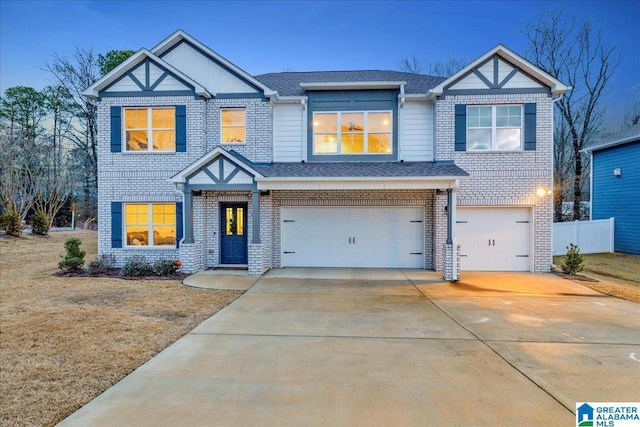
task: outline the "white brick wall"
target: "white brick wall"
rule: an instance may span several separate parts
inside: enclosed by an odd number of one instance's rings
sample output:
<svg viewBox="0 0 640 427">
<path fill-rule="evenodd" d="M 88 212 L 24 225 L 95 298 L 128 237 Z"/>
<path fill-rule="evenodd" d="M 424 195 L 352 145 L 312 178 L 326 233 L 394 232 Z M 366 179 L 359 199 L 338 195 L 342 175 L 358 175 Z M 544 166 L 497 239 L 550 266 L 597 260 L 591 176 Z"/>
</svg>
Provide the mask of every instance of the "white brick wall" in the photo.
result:
<svg viewBox="0 0 640 427">
<path fill-rule="evenodd" d="M 189 96 L 163 96 L 159 97 L 121 97 L 103 98 L 98 107 L 98 196 L 99 254 L 113 254 L 119 267 L 132 255 L 142 255 L 149 260 L 178 258 L 181 254 L 194 253 L 197 258 L 203 260 L 198 266 L 214 265 L 215 247 L 206 239 L 200 240 L 208 244 L 186 248 L 183 252 L 173 248 L 133 248 L 111 249 L 111 202 L 182 202 L 182 195 L 176 192 L 174 185 L 167 180 L 220 144 L 220 107 L 246 107 L 247 140 L 246 144 L 233 144 L 224 148 L 235 150 L 253 161 L 268 162 L 272 160 L 272 133 L 271 104 L 259 98 L 210 100 L 206 101 Z M 186 105 L 187 129 L 187 153 L 123 152 L 111 153 L 110 148 L 110 106 L 130 107 L 143 106 L 169 106 Z M 194 233 L 211 230 L 217 222 L 217 210 L 204 206 L 198 197 L 194 197 Z M 212 214 L 202 215 L 204 211 Z"/>
<path fill-rule="evenodd" d="M 551 264 L 551 232 L 552 222 L 551 209 L 552 203 L 551 196 L 539 197 L 535 195 L 537 187 L 552 188 L 552 163 L 553 141 L 552 123 L 553 105 L 551 97 L 546 94 L 528 94 L 524 95 L 504 94 L 494 95 L 467 95 L 449 96 L 436 102 L 436 160 L 452 160 L 471 175 L 473 179 L 461 182 L 457 198 L 457 206 L 532 206 L 534 213 L 534 272 L 548 272 Z M 522 104 L 531 102 L 537 103 L 536 151 L 514 152 L 454 152 L 455 104 Z M 436 248 L 442 248 L 443 238 L 437 234 Z M 436 269 L 441 265 L 441 255 L 437 250 L 436 255 Z"/>
</svg>

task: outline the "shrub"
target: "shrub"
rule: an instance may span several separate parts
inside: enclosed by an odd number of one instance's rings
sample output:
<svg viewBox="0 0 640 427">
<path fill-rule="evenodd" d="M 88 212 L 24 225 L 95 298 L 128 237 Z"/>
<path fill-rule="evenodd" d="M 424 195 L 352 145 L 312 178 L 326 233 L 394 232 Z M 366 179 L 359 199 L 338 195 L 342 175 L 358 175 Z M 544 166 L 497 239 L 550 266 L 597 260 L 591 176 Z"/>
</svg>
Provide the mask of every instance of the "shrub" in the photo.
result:
<svg viewBox="0 0 640 427">
<path fill-rule="evenodd" d="M 81 240 L 75 237 L 71 237 L 66 240 L 64 246 L 66 250 L 66 254 L 63 258 L 63 260 L 58 263 L 58 268 L 64 270 L 80 270 L 84 264 L 84 257 L 87 252 L 80 250 Z"/>
<path fill-rule="evenodd" d="M 45 213 L 41 211 L 37 211 L 35 215 L 32 218 L 32 230 L 34 234 L 43 236 L 48 234 L 49 230 L 49 220 Z"/>
<path fill-rule="evenodd" d="M 159 276 L 169 276 L 174 275 L 177 271 L 178 267 L 175 260 L 159 260 L 153 264 L 153 269 L 154 273 Z"/>
<path fill-rule="evenodd" d="M 105 254 L 94 260 L 88 263 L 88 267 L 91 274 L 96 274 L 105 273 L 115 265 L 115 257 L 110 254 Z"/>
<path fill-rule="evenodd" d="M 141 256 L 135 256 L 128 258 L 121 270 L 121 274 L 126 277 L 140 277 L 152 275 L 154 272 L 153 267 Z"/>
<path fill-rule="evenodd" d="M 7 235 L 14 236 L 19 236 L 22 232 L 22 226 L 19 213 L 18 212 L 9 210 L 0 215 L 0 227 Z"/>
<path fill-rule="evenodd" d="M 582 256 L 578 247 L 572 243 L 567 247 L 568 251 L 561 266 L 563 273 L 573 275 L 583 270 L 584 268 L 583 264 L 584 260 Z"/>
</svg>

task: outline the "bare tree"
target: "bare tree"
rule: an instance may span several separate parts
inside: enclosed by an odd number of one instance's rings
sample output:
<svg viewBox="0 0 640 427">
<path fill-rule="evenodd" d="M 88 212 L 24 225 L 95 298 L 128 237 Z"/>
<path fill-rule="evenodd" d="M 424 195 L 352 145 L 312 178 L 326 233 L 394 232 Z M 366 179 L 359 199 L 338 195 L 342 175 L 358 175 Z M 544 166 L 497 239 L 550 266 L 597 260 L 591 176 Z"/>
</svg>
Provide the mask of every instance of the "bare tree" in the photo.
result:
<svg viewBox="0 0 640 427">
<path fill-rule="evenodd" d="M 626 127 L 631 127 L 637 125 L 640 121 L 640 85 L 636 85 L 631 87 L 629 91 L 631 94 L 630 100 L 626 103 L 625 108 L 623 125 Z"/>
<path fill-rule="evenodd" d="M 438 61 L 434 63 L 430 63 L 427 70 L 427 74 L 434 76 L 445 77 L 449 77 L 456 73 L 467 65 L 466 59 L 462 58 L 450 58 L 444 62 Z"/>
<path fill-rule="evenodd" d="M 524 32 L 529 42 L 530 58 L 532 62 L 559 80 L 573 88 L 556 103 L 561 120 L 565 122 L 570 135 L 573 154 L 573 219 L 580 219 L 580 206 L 582 198 L 584 156 L 580 152 L 585 146 L 601 129 L 603 122 L 603 110 L 600 105 L 600 99 L 622 57 L 621 47 L 606 44 L 602 41 L 601 32 L 593 30 L 591 23 L 586 21 L 577 24 L 575 18 L 565 18 L 563 9 L 555 11 L 543 11 L 537 22 L 528 24 Z"/>
<path fill-rule="evenodd" d="M 415 74 L 421 74 L 423 70 L 423 64 L 421 60 L 414 55 L 412 55 L 411 58 L 406 58 L 402 59 L 398 66 L 399 71 Z"/>
<path fill-rule="evenodd" d="M 45 70 L 49 71 L 57 79 L 57 84 L 63 86 L 67 91 L 75 120 L 71 121 L 71 130 L 67 136 L 76 149 L 75 154 L 80 157 L 76 158 L 85 172 L 82 180 L 83 184 L 83 207 L 94 206 L 94 199 L 97 189 L 97 155 L 98 151 L 97 142 L 97 103 L 81 95 L 83 91 L 101 77 L 98 61 L 92 50 L 75 47 L 73 57 L 62 57 L 54 54 L 50 62 L 45 62 Z M 95 212 L 86 212 L 86 216 L 95 216 Z"/>
</svg>

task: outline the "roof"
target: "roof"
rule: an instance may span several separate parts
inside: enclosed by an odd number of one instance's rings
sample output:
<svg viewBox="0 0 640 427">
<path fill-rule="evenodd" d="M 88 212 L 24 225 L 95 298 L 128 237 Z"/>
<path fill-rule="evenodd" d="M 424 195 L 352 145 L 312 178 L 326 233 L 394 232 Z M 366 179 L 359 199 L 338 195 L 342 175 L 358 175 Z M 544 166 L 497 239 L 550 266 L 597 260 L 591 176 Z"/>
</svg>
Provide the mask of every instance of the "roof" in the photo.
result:
<svg viewBox="0 0 640 427">
<path fill-rule="evenodd" d="M 476 59 L 453 75 L 441 81 L 431 92 L 432 96 L 437 96 L 441 95 L 447 87 L 453 84 L 459 79 L 467 74 L 487 60 L 495 55 L 499 56 L 506 61 L 524 71 L 549 87 L 554 96 L 563 94 L 572 88 L 564 84 L 546 72 L 509 49 L 502 44 L 498 44 L 497 46 Z"/>
<path fill-rule="evenodd" d="M 614 146 L 621 145 L 632 142 L 640 141 L 640 122 L 635 125 L 628 127 L 615 134 L 610 134 L 605 137 L 599 142 L 587 147 L 581 151 L 588 152 L 586 153 L 596 151 Z"/>
<path fill-rule="evenodd" d="M 380 178 L 389 177 L 423 177 L 427 178 L 432 177 L 465 177 L 469 174 L 451 162 L 319 162 L 289 163 L 255 164 L 254 169 L 266 178 L 285 177 L 308 178 L 318 177 L 322 178 L 351 177 L 376 177 Z"/>
<path fill-rule="evenodd" d="M 386 82 L 406 82 L 405 93 L 410 94 L 426 94 L 431 89 L 446 79 L 445 78 L 426 75 L 387 70 L 363 70 L 359 71 L 324 71 L 302 72 L 290 72 L 272 73 L 255 76 L 255 78 L 282 96 L 300 96 L 305 94 L 305 90 L 301 87 L 301 83 L 337 83 Z"/>
</svg>

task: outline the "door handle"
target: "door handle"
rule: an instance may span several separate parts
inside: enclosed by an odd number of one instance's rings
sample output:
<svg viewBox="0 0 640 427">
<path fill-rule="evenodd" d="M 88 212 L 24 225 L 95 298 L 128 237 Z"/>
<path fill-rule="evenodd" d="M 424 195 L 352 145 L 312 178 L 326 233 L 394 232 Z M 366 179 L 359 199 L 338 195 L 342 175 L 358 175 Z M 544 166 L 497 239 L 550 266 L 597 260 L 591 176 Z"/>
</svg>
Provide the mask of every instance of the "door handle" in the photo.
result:
<svg viewBox="0 0 640 427">
<path fill-rule="evenodd" d="M 351 238 L 349 238 L 349 244 L 351 244 Z"/>
<path fill-rule="evenodd" d="M 353 239 L 353 244 L 357 243 L 356 242 L 355 236 Z"/>
<path fill-rule="evenodd" d="M 491 246 L 495 246 L 495 239 L 488 239 L 488 245 Z"/>
</svg>

